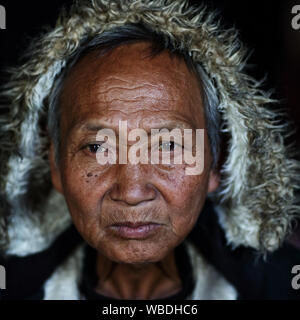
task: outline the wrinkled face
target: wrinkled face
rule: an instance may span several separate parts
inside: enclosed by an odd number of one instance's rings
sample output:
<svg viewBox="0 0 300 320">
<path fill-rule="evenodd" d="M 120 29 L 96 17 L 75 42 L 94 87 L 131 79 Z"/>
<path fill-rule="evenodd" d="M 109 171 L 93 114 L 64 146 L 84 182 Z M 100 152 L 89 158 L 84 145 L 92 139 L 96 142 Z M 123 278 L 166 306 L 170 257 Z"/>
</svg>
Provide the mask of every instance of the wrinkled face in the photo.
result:
<svg viewBox="0 0 300 320">
<path fill-rule="evenodd" d="M 161 260 L 183 241 L 193 227 L 203 206 L 207 193 L 217 188 L 217 178 L 210 169 L 211 159 L 208 139 L 205 131 L 204 171 L 199 175 L 187 175 L 185 171 L 188 164 L 150 164 L 98 164 L 95 151 L 99 146 L 96 136 L 98 128 L 109 128 L 118 133 L 119 120 L 126 121 L 128 132 L 132 129 L 140 128 L 149 133 L 151 129 L 174 128 L 205 129 L 204 113 L 201 90 L 195 76 L 188 69 L 184 61 L 165 52 L 151 59 L 145 57 L 146 42 L 121 46 L 100 57 L 95 53 L 90 53 L 79 61 L 72 70 L 64 84 L 61 97 L 61 146 L 59 167 L 54 165 L 53 145 L 50 150 L 50 161 L 53 183 L 56 189 L 63 193 L 75 226 L 86 241 L 109 259 L 117 262 L 132 263 L 156 262 Z M 128 142 L 128 148 L 133 142 Z"/>
</svg>

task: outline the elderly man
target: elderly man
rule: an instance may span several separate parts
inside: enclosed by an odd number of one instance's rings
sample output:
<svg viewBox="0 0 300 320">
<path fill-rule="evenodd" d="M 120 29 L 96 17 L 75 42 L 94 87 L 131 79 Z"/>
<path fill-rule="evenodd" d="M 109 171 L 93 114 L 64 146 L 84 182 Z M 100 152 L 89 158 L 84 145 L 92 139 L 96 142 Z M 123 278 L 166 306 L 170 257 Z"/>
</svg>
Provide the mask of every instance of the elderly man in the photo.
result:
<svg viewBox="0 0 300 320">
<path fill-rule="evenodd" d="M 16 266 L 39 267 L 26 281 L 18 279 L 25 285 L 17 294 L 11 289 L 11 297 L 17 296 L 24 289 L 22 298 L 63 299 L 237 299 L 239 291 L 204 258 L 189 236 L 201 231 L 199 219 L 207 207 L 206 200 L 210 197 L 229 244 L 250 246 L 264 254 L 275 249 L 282 243 L 299 208 L 295 205 L 294 192 L 297 186 L 297 163 L 291 159 L 284 144 L 284 126 L 278 124 L 275 113 L 266 105 L 273 102 L 259 87 L 259 83 L 243 73 L 244 55 L 234 31 L 219 32 L 213 15 L 206 12 L 204 7 L 192 8 L 182 1 L 99 1 L 81 1 L 67 14 L 63 13 L 54 30 L 45 35 L 30 49 L 31 57 L 23 67 L 15 71 L 4 95 L 8 100 L 11 112 L 1 121 L 1 135 L 3 143 L 2 195 L 6 209 L 2 213 L 2 247 L 11 275 Z M 165 129 L 179 135 L 154 144 L 153 134 Z M 219 159 L 221 131 L 228 134 L 228 149 L 223 161 Z M 181 162 L 175 161 L 178 156 L 189 153 L 201 170 L 192 171 L 195 166 L 186 156 Z M 140 133 L 138 143 L 129 133 L 135 130 Z M 156 150 L 158 161 L 152 161 L 151 155 Z M 189 139 L 182 139 L 188 132 L 193 132 Z M 168 155 L 171 161 L 163 162 L 164 155 Z M 75 226 L 83 240 L 77 235 L 71 224 Z M 11 279 L 11 288 L 17 287 Z"/>
</svg>

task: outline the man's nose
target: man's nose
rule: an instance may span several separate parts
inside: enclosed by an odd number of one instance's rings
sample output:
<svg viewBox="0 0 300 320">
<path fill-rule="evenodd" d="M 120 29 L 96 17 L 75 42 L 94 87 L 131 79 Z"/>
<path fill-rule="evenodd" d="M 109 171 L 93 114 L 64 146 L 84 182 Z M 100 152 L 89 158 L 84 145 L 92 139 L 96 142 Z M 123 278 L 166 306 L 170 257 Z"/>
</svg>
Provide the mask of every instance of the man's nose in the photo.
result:
<svg viewBox="0 0 300 320">
<path fill-rule="evenodd" d="M 109 195 L 111 199 L 115 201 L 119 201 L 124 204 L 133 206 L 138 205 L 145 202 L 146 203 L 153 200 L 157 197 L 157 191 L 153 184 L 149 180 L 149 165 L 131 164 L 122 164 L 118 165 L 117 172 L 117 177 L 116 182 L 111 190 Z"/>
</svg>

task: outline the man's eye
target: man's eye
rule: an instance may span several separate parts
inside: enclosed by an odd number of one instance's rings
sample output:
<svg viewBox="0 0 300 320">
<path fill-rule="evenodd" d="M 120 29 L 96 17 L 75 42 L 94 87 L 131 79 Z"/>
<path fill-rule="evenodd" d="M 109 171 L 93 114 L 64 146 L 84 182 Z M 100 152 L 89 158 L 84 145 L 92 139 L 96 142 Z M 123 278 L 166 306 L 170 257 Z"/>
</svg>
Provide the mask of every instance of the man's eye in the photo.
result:
<svg viewBox="0 0 300 320">
<path fill-rule="evenodd" d="M 87 144 L 87 148 L 91 153 L 104 152 L 108 150 L 100 144 L 89 144 L 88 146 Z"/>
<path fill-rule="evenodd" d="M 166 142 L 160 143 L 159 148 L 160 151 L 174 151 L 174 149 L 179 147 L 181 146 L 177 144 L 173 141 L 168 141 L 170 142 Z"/>
</svg>

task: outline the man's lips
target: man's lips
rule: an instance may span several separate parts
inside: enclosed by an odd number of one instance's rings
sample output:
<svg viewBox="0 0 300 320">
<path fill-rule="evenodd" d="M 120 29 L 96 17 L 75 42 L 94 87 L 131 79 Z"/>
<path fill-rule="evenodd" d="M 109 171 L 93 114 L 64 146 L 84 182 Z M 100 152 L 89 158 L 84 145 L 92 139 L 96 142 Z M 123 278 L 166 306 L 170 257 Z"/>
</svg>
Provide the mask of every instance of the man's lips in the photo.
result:
<svg viewBox="0 0 300 320">
<path fill-rule="evenodd" d="M 151 222 L 122 222 L 120 223 L 116 223 L 112 225 L 109 226 L 109 230 L 110 229 L 115 233 L 123 238 L 132 239 L 143 239 L 149 236 L 159 229 L 162 225 L 157 223 Z"/>
</svg>

